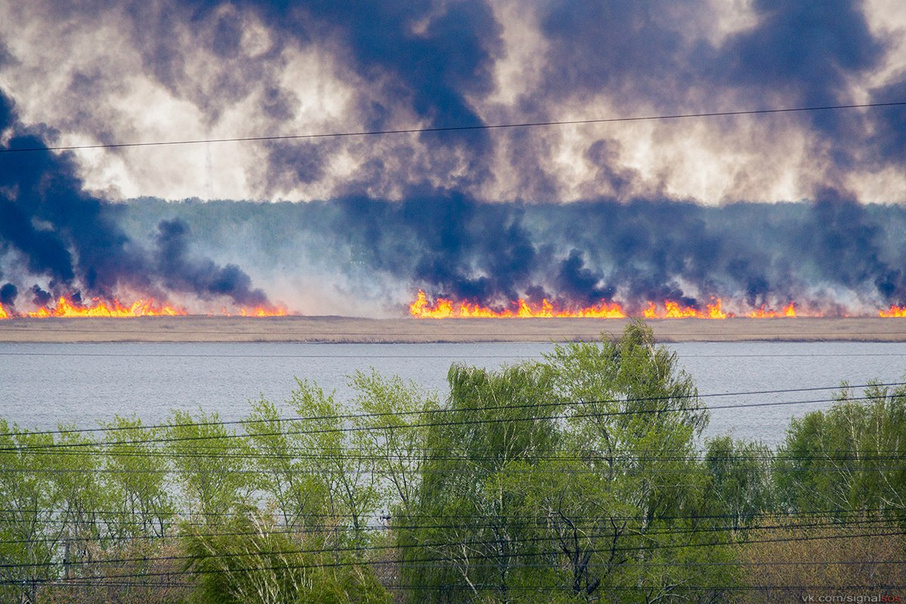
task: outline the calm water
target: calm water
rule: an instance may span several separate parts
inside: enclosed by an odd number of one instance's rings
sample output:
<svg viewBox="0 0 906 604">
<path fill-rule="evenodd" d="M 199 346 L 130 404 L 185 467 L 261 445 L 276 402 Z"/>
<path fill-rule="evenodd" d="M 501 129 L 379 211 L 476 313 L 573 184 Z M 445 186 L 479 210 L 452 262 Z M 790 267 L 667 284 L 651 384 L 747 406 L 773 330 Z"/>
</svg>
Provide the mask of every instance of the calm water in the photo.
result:
<svg viewBox="0 0 906 604">
<path fill-rule="evenodd" d="M 94 344 L 0 344 L 0 416 L 32 429 L 53 429 L 60 423 L 92 428 L 115 415 L 138 414 L 146 424 L 164 421 L 172 409 L 218 411 L 223 420 L 241 419 L 248 411 L 248 401 L 263 396 L 273 401 L 283 401 L 295 385 L 295 377 L 314 380 L 326 390 L 336 390 L 340 398 L 349 393 L 345 376 L 373 367 L 385 375 L 395 374 L 444 394 L 447 369 L 454 361 L 491 368 L 525 359 L 540 358 L 552 345 L 532 343 L 450 344 L 178 344 L 140 343 Z M 766 390 L 838 386 L 843 379 L 856 386 L 874 378 L 885 382 L 902 381 L 906 370 L 906 344 L 872 343 L 688 343 L 672 345 L 713 411 L 707 435 L 730 434 L 777 444 L 791 416 L 827 406 L 831 391 L 772 394 L 756 394 Z M 720 405 L 805 400 L 802 404 L 720 410 Z"/>
</svg>

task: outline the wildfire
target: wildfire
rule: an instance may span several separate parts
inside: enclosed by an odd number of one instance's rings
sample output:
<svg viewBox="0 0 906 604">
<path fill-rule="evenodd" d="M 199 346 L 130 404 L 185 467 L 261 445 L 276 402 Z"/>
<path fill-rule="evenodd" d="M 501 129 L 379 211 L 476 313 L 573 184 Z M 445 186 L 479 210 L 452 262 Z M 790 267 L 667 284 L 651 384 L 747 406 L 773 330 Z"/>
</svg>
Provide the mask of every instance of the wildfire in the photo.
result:
<svg viewBox="0 0 906 604">
<path fill-rule="evenodd" d="M 515 310 L 507 309 L 498 311 L 487 307 L 466 302 L 455 303 L 450 300 L 442 298 L 436 300 L 432 306 L 428 303 L 426 294 L 420 290 L 416 299 L 410 306 L 410 314 L 415 317 L 440 319 L 447 318 L 556 318 L 575 317 L 598 318 L 623 318 L 627 316 L 618 303 L 603 303 L 575 311 L 569 311 L 555 308 L 553 304 L 547 300 L 543 300 L 540 305 L 532 305 L 521 299 L 517 302 Z"/>
<path fill-rule="evenodd" d="M 661 310 L 655 303 L 649 302 L 648 307 L 642 311 L 642 317 L 651 319 L 662 318 L 692 318 L 715 319 L 726 319 L 729 315 L 722 310 L 722 300 L 718 298 L 711 304 L 706 305 L 706 310 L 702 311 L 673 301 L 665 301 Z"/>
<path fill-rule="evenodd" d="M 893 305 L 886 311 L 883 310 L 879 312 L 879 317 L 889 317 L 906 318 L 906 306 L 902 307 Z"/>
<path fill-rule="evenodd" d="M 599 305 L 569 310 L 557 307 L 547 299 L 538 304 L 532 304 L 522 299 L 513 302 L 512 308 L 497 310 L 484 306 L 467 302 L 457 302 L 444 298 L 438 298 L 430 303 L 425 292 L 420 290 L 409 308 L 411 316 L 418 318 L 442 319 L 449 318 L 625 318 L 630 315 L 617 302 L 603 302 Z M 723 319 L 741 316 L 760 319 L 773 318 L 797 318 L 797 309 L 794 301 L 778 311 L 764 306 L 739 315 L 724 310 L 722 299 L 715 298 L 702 309 L 691 307 L 669 299 L 661 303 L 649 302 L 640 315 L 647 319 L 677 319 L 682 318 Z M 906 307 L 891 306 L 889 310 L 879 312 L 880 317 L 906 317 Z M 807 311 L 806 316 L 822 316 L 819 312 Z"/>
<path fill-rule="evenodd" d="M 568 309 L 558 308 L 547 299 L 538 304 L 533 305 L 522 299 L 515 302 L 514 309 L 495 310 L 487 307 L 467 302 L 456 302 L 443 298 L 436 299 L 433 304 L 428 302 L 426 294 L 420 290 L 415 300 L 410 306 L 410 313 L 413 317 L 438 319 L 451 318 L 625 318 L 629 316 L 617 302 L 601 302 L 600 304 L 578 309 Z M 682 305 L 672 301 L 666 301 L 660 308 L 652 302 L 642 313 L 645 318 L 682 318 L 689 317 L 711 319 L 722 319 L 732 316 L 722 311 L 722 299 L 715 299 L 712 304 L 708 304 L 704 311 Z"/>
<path fill-rule="evenodd" d="M 766 310 L 765 306 L 763 305 L 759 308 L 747 314 L 746 316 L 752 318 L 766 318 L 791 317 L 796 317 L 796 312 L 794 303 L 790 303 L 783 311 Z"/>
<path fill-rule="evenodd" d="M 221 307 L 221 316 L 261 317 L 278 317 L 287 316 L 290 314 L 287 309 L 281 307 L 271 308 L 259 306 L 254 308 L 242 307 L 236 313 L 231 312 L 225 307 Z"/>
<path fill-rule="evenodd" d="M 61 296 L 54 306 L 43 306 L 37 310 L 18 313 L 11 311 L 0 304 L 0 320 L 15 318 L 39 318 L 104 317 L 122 318 L 133 317 L 160 316 L 184 316 L 188 314 L 184 308 L 165 303 L 160 304 L 151 299 L 137 301 L 127 305 L 117 300 L 109 301 L 94 299 L 87 303 L 80 303 L 67 296 Z M 245 317 L 262 317 L 285 316 L 290 313 L 283 307 L 270 308 L 266 307 L 243 308 L 238 310 L 234 315 Z M 234 316 L 223 307 L 221 315 Z"/>
<path fill-rule="evenodd" d="M 187 314 L 184 309 L 168 304 L 158 304 L 153 299 L 139 300 L 127 305 L 115 300 L 109 302 L 98 299 L 94 299 L 87 303 L 79 303 L 66 296 L 61 296 L 53 307 L 44 306 L 36 310 L 17 314 L 4 310 L 5 318 L 11 318 L 15 316 L 33 318 L 66 317 L 130 317 L 153 316 L 178 316 Z"/>
</svg>

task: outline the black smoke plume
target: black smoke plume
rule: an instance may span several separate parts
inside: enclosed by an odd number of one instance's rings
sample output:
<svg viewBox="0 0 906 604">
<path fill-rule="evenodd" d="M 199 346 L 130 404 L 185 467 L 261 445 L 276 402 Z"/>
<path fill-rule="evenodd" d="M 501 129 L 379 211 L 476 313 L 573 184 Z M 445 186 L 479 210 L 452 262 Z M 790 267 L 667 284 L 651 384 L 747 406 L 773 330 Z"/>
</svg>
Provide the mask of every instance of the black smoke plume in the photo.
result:
<svg viewBox="0 0 906 604">
<path fill-rule="evenodd" d="M 18 292 L 17 287 L 11 283 L 5 283 L 0 289 L 0 304 L 10 307 L 14 307 Z"/>
<path fill-rule="evenodd" d="M 188 252 L 190 231 L 187 224 L 178 220 L 164 220 L 159 223 L 157 239 L 158 250 L 157 259 L 157 268 L 165 287 L 172 291 L 189 292 L 204 300 L 214 299 L 224 296 L 231 298 L 242 306 L 265 306 L 269 304 L 266 294 L 261 289 L 252 289 L 250 277 L 233 263 L 222 267 L 207 259 L 193 259 Z"/>
<path fill-rule="evenodd" d="M 116 208 L 85 192 L 72 155 L 46 151 L 45 135 L 53 136 L 52 132 L 35 129 L 27 131 L 17 122 L 12 102 L 0 91 L 0 133 L 9 133 L 9 142 L 0 149 L 0 254 L 13 257 L 15 265 L 2 292 L 3 304 L 12 303 L 20 286 L 32 290 L 34 304 L 41 306 L 58 296 L 67 295 L 74 299 L 95 298 L 111 300 L 124 290 L 165 300 L 173 293 L 188 294 L 206 300 L 222 297 L 238 305 L 270 305 L 262 291 L 252 289 L 249 276 L 235 265 L 221 267 L 210 260 L 194 258 L 190 253 L 187 228 L 176 223 L 161 224 L 160 248 L 152 251 L 136 244 L 118 225 Z"/>
</svg>

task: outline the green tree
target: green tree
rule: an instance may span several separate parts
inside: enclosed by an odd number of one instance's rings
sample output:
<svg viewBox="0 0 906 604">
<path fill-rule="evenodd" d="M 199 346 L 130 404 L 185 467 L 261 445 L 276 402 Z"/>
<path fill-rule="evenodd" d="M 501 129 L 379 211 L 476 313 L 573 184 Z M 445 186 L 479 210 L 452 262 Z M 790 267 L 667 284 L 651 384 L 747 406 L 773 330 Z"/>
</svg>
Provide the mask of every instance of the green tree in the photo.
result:
<svg viewBox="0 0 906 604">
<path fill-rule="evenodd" d="M 196 422 L 189 412 L 174 411 L 169 421 L 170 426 L 166 433 L 168 452 L 172 458 L 176 476 L 189 509 L 207 523 L 216 523 L 227 514 L 249 502 L 254 486 L 254 481 L 247 466 L 248 451 L 244 436 L 227 428 L 220 420 L 216 412 L 209 414 L 200 411 Z"/>
<path fill-rule="evenodd" d="M 63 529 L 58 516 L 61 503 L 61 494 L 54 483 L 53 474 L 47 471 L 56 466 L 51 460 L 53 437 L 47 434 L 32 434 L 0 419 L 0 579 L 0 593 L 4 602 L 33 602 L 40 582 L 57 577 L 59 572 L 57 551 L 63 537 Z"/>
<path fill-rule="evenodd" d="M 321 450 L 317 446 L 315 435 L 322 420 L 311 419 L 303 423 L 286 421 L 277 406 L 263 398 L 252 403 L 252 411 L 244 425 L 257 478 L 256 487 L 264 495 L 266 504 L 279 512 L 283 524 L 288 528 L 300 530 L 317 530 L 325 525 L 325 517 L 329 510 L 329 483 L 320 465 Z M 319 413 L 325 409 L 307 409 L 308 412 Z"/>
<path fill-rule="evenodd" d="M 190 556 L 187 569 L 198 573 L 200 604 L 293 604 L 301 602 L 372 604 L 389 604 L 391 599 L 388 593 L 376 580 L 370 569 L 336 560 L 330 547 L 326 547 L 325 535 L 317 533 L 289 534 L 271 518 L 254 509 L 230 518 L 224 525 L 224 534 L 213 534 L 200 532 L 187 526 L 184 535 L 184 548 Z"/>
<path fill-rule="evenodd" d="M 762 515 L 777 510 L 771 472 L 774 457 L 770 449 L 762 443 L 737 441 L 728 436 L 711 439 L 707 444 L 705 459 L 709 479 L 706 498 L 712 505 L 712 514 L 725 517 L 725 525 L 736 532 L 752 524 Z"/>
<path fill-rule="evenodd" d="M 367 456 L 359 454 L 353 445 L 354 433 L 346 423 L 345 414 L 336 401 L 332 393 L 328 395 L 319 387 L 306 381 L 299 381 L 288 403 L 293 412 L 305 420 L 297 423 L 290 432 L 300 457 L 311 469 L 323 486 L 326 497 L 326 522 L 332 523 L 336 539 L 334 545 L 340 549 L 352 545 L 363 545 L 368 541 L 370 520 L 375 516 L 378 499 L 378 493 L 372 460 Z"/>
<path fill-rule="evenodd" d="M 427 431 L 418 427 L 434 418 L 439 405 L 436 395 L 423 392 L 415 383 L 407 382 L 396 376 L 387 379 L 373 370 L 369 373 L 356 372 L 349 380 L 356 394 L 352 402 L 355 409 L 362 412 L 355 417 L 355 448 L 374 461 L 373 471 L 381 480 L 378 489 L 381 505 L 395 517 L 406 517 L 411 510 L 420 482 L 424 452 L 427 447 Z"/>
<path fill-rule="evenodd" d="M 450 393 L 446 413 L 427 422 L 427 458 L 424 463 L 413 515 L 418 528 L 401 530 L 403 581 L 416 587 L 410 596 L 413 601 L 460 601 L 470 598 L 490 598 L 501 601 L 512 601 L 530 580 L 531 568 L 524 563 L 537 553 L 537 546 L 522 516 L 521 494 L 510 487 L 510 473 L 542 457 L 556 447 L 557 431 L 556 422 L 557 404 L 549 405 L 550 376 L 531 365 L 506 368 L 496 373 L 474 368 L 455 366 L 449 372 Z"/>
<path fill-rule="evenodd" d="M 586 478 L 563 484 L 558 492 L 551 492 L 546 507 L 560 517 L 558 540 L 586 521 L 584 542 L 573 536 L 569 554 L 576 562 L 566 564 L 568 584 L 577 597 L 646 602 L 676 599 L 707 601 L 720 595 L 712 592 L 689 593 L 689 586 L 725 585 L 732 580 L 719 566 L 702 566 L 695 561 L 729 560 L 730 554 L 710 546 L 714 538 L 700 518 L 707 507 L 706 477 L 695 446 L 709 418 L 690 376 L 678 368 L 676 353 L 655 345 L 651 329 L 639 321 L 629 324 L 620 338 L 594 343 L 575 343 L 556 347 L 546 360 L 557 396 L 564 401 L 566 420 L 562 442 L 573 457 L 576 473 L 583 472 Z"/>
<path fill-rule="evenodd" d="M 105 515 L 108 534 L 114 543 L 126 543 L 136 538 L 165 537 L 172 535 L 176 509 L 172 494 L 173 485 L 168 484 L 168 475 L 171 470 L 167 452 L 153 442 L 165 435 L 162 429 L 145 427 L 137 416 L 130 419 L 117 416 L 106 424 L 105 440 L 106 444 L 102 464 L 105 474 L 104 488 L 108 494 L 110 513 Z"/>
<path fill-rule="evenodd" d="M 783 503 L 789 511 L 802 512 L 832 510 L 842 514 L 885 514 L 899 518 L 906 507 L 906 466 L 902 462 L 906 449 L 906 387 L 891 388 L 878 385 L 869 386 L 860 400 L 845 386 L 836 396 L 834 405 L 828 411 L 814 411 L 791 421 L 784 443 L 778 450 L 775 471 L 777 486 Z"/>
<path fill-rule="evenodd" d="M 431 424 L 427 435 L 428 457 L 423 468 L 416 509 L 423 525 L 401 533 L 403 580 L 414 585 L 413 601 L 460 601 L 468 597 L 499 602 L 581 601 L 594 602 L 716 601 L 724 596 L 720 590 L 699 587 L 733 585 L 732 550 L 715 546 L 714 532 L 704 519 L 708 475 L 695 444 L 708 419 L 690 377 L 677 368 L 676 354 L 655 345 L 650 328 L 633 322 L 618 339 L 558 346 L 543 362 L 506 368 L 498 372 L 454 366 L 449 375 L 450 394 L 443 418 Z M 728 543 L 730 539 L 717 533 L 717 543 Z"/>
<path fill-rule="evenodd" d="M 88 564 L 91 560 L 93 546 L 106 541 L 107 534 L 103 515 L 113 503 L 111 495 L 101 482 L 103 458 L 98 446 L 89 435 L 62 427 L 54 446 L 40 453 L 47 458 L 44 470 L 51 475 L 60 505 L 60 510 L 57 519 L 59 529 L 62 533 L 62 560 L 64 577 L 83 577 L 92 572 Z"/>
</svg>

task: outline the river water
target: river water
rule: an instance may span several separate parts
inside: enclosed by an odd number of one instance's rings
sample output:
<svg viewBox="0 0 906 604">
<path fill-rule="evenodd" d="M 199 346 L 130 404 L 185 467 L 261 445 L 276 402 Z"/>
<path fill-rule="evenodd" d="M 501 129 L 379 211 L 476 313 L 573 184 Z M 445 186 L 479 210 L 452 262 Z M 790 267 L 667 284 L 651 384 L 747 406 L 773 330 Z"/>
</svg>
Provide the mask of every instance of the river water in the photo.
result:
<svg viewBox="0 0 906 604">
<path fill-rule="evenodd" d="M 263 396 L 275 402 L 283 401 L 294 387 L 296 378 L 313 380 L 327 391 L 335 390 L 341 400 L 349 394 L 346 375 L 373 368 L 385 375 L 398 375 L 444 395 L 446 374 L 452 362 L 492 368 L 526 359 L 538 359 L 552 347 L 546 343 L 414 344 L 162 343 L 64 344 L 0 343 L 0 417 L 30 429 L 53 429 L 62 424 L 89 428 L 116 415 L 139 415 L 145 424 L 165 422 L 172 409 L 217 411 L 223 420 L 239 420 L 248 413 L 248 401 Z M 681 366 L 692 375 L 712 414 L 706 436 L 725 434 L 763 441 L 772 446 L 781 441 L 790 417 L 829 406 L 832 390 L 805 392 L 763 392 L 792 389 L 839 387 L 842 380 L 858 386 L 874 379 L 886 382 L 906 381 L 906 343 L 798 343 L 748 342 L 744 343 L 685 343 L 669 345 L 677 352 Z M 766 403 L 774 405 L 744 407 Z"/>
</svg>

